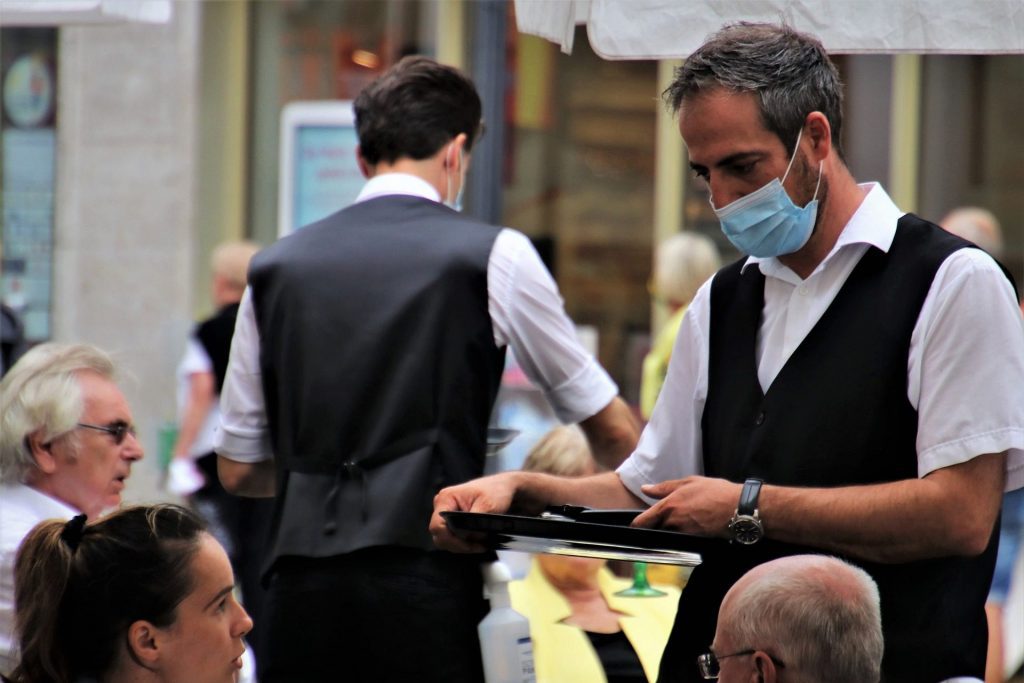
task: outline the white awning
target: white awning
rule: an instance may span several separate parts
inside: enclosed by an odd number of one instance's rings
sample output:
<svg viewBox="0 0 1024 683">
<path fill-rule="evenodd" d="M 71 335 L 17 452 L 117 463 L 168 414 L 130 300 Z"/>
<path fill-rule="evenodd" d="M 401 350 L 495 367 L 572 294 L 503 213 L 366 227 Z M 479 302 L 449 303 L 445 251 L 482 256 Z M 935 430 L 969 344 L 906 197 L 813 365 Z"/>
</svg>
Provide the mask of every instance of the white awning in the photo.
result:
<svg viewBox="0 0 1024 683">
<path fill-rule="evenodd" d="M 1024 53 L 1024 0 L 514 0 L 519 31 L 557 42 L 565 53 L 571 53 L 575 24 L 585 24 L 592 49 L 604 59 L 670 59 L 686 57 L 724 24 L 737 21 L 783 22 L 819 37 L 830 53 L 1001 54 Z"/>
<path fill-rule="evenodd" d="M 124 22 L 165 23 L 170 20 L 172 12 L 172 0 L 0 0 L 0 26 L 57 26 L 75 24 L 109 23 Z"/>
</svg>

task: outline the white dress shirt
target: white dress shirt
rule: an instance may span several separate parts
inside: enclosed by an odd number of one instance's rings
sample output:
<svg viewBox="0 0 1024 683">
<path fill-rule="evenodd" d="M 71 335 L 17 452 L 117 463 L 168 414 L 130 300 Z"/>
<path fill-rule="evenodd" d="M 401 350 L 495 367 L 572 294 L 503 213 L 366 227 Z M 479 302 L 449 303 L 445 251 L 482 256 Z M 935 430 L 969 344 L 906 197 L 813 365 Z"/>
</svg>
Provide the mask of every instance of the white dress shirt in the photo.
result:
<svg viewBox="0 0 1024 683">
<path fill-rule="evenodd" d="M 960 249 L 939 267 L 912 333 L 907 372 L 907 397 L 918 413 L 918 476 L 986 454 L 1008 451 L 1006 490 L 1024 487 L 1024 324 L 1012 287 L 991 257 L 978 249 Z M 897 222 L 903 214 L 878 184 L 867 184 L 865 198 L 824 261 L 804 280 L 775 258 L 748 258 L 743 268 L 759 267 L 765 276 L 764 307 L 756 344 L 758 378 L 763 391 L 767 390 L 791 355 L 825 312 L 864 253 L 873 245 L 887 253 L 895 236 Z M 707 394 L 710 314 L 710 279 L 697 293 L 681 324 L 663 390 L 634 454 L 617 470 L 626 488 L 652 505 L 654 500 L 641 494 L 640 486 L 703 473 L 701 418 Z"/>
<path fill-rule="evenodd" d="M 17 646 L 14 617 L 14 567 L 17 551 L 22 541 L 36 524 L 44 520 L 56 518 L 66 520 L 80 513 L 63 503 L 23 484 L 0 484 L 0 673 L 9 677 L 17 663 Z"/>
<path fill-rule="evenodd" d="M 528 238 L 519 232 L 504 227 L 498 234 L 489 257 L 487 276 L 488 302 L 496 346 L 511 347 L 519 364 L 533 383 L 542 390 L 560 420 L 566 423 L 579 422 L 597 413 L 611 402 L 618 392 L 617 386 L 606 372 L 578 341 L 573 324 L 565 312 L 557 287 Z M 214 442 L 217 453 L 236 461 L 252 463 L 272 458 L 259 366 L 259 338 L 250 292 L 247 288 L 240 304 L 225 383 L 221 393 L 221 425 Z M 356 202 L 387 195 L 412 195 L 439 202 L 439 194 L 429 183 L 411 174 L 390 173 L 371 178 L 357 197 Z"/>
</svg>

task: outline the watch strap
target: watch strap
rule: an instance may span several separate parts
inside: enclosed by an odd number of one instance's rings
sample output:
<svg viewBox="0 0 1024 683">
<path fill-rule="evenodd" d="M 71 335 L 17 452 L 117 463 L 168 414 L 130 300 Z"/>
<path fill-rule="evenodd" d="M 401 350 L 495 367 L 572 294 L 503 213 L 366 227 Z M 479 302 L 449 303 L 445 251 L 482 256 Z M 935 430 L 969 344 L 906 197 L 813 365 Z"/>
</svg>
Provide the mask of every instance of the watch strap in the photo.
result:
<svg viewBox="0 0 1024 683">
<path fill-rule="evenodd" d="M 757 509 L 759 494 L 763 481 L 755 478 L 749 478 L 745 480 L 737 509 L 737 515 L 743 515 L 752 516 Z"/>
</svg>

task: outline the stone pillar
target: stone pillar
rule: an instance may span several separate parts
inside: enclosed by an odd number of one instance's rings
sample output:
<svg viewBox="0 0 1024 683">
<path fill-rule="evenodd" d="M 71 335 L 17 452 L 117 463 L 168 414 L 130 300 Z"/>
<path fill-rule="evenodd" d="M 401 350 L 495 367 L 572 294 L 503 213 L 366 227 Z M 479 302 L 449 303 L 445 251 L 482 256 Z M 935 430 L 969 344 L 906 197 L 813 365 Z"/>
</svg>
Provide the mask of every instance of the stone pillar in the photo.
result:
<svg viewBox="0 0 1024 683">
<path fill-rule="evenodd" d="M 53 328 L 55 341 L 87 341 L 113 353 L 124 374 L 122 384 L 134 414 L 148 458 L 136 466 L 125 498 L 136 501 L 156 499 L 158 432 L 163 421 L 173 419 L 175 408 L 174 374 L 191 322 L 193 252 L 196 193 L 197 96 L 200 61 L 200 3 L 174 3 L 171 22 L 160 25 L 122 23 L 63 27 L 60 32 L 57 175 L 55 218 Z"/>
</svg>

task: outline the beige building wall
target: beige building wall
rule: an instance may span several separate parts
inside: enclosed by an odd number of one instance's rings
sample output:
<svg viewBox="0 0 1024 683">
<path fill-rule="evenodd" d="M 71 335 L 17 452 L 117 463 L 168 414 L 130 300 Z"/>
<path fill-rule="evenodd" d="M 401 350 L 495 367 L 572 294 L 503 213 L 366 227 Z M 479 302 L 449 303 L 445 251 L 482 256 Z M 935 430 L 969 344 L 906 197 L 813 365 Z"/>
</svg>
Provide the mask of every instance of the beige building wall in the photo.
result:
<svg viewBox="0 0 1024 683">
<path fill-rule="evenodd" d="M 198 3 L 175 3 L 171 22 L 163 25 L 125 24 L 62 27 L 60 31 L 57 176 L 55 219 L 53 328 L 55 340 L 91 342 L 113 353 L 125 374 L 124 385 L 148 457 L 136 467 L 125 498 L 150 501 L 156 497 L 158 432 L 163 422 L 174 417 L 174 373 L 191 323 L 196 189 L 196 160 L 200 9 Z"/>
</svg>

